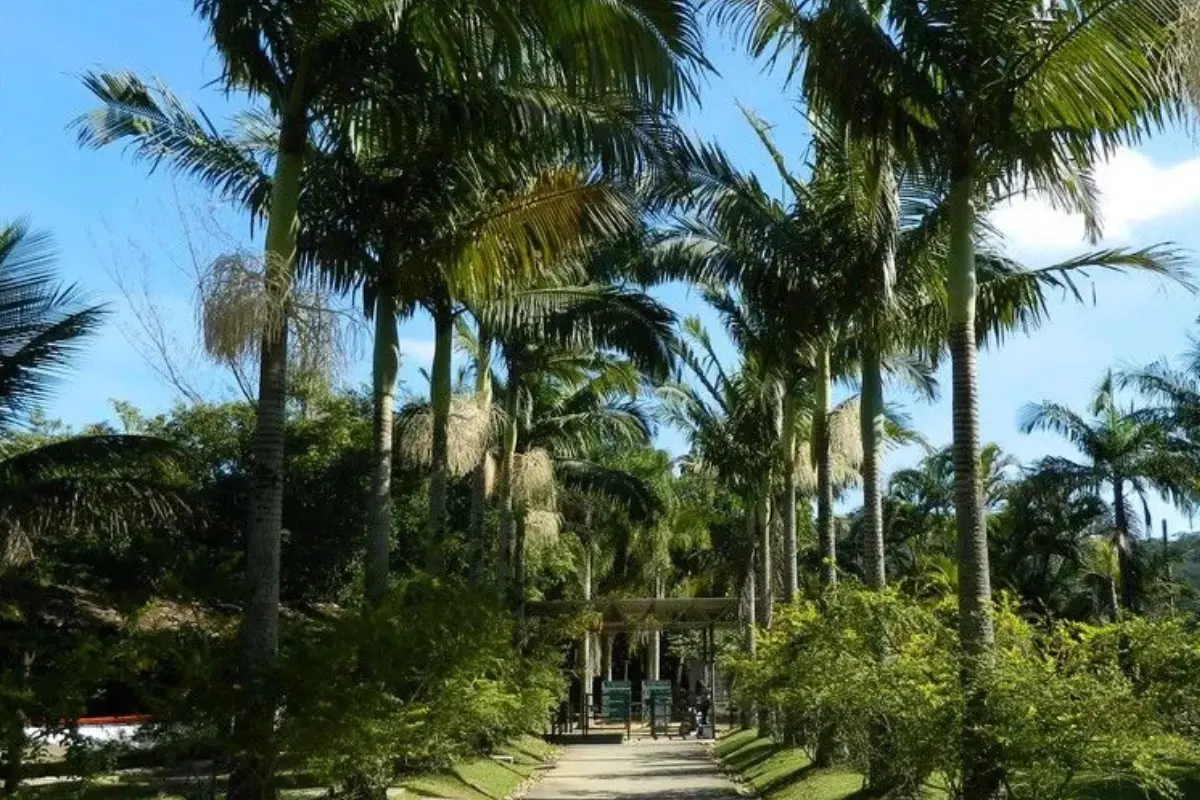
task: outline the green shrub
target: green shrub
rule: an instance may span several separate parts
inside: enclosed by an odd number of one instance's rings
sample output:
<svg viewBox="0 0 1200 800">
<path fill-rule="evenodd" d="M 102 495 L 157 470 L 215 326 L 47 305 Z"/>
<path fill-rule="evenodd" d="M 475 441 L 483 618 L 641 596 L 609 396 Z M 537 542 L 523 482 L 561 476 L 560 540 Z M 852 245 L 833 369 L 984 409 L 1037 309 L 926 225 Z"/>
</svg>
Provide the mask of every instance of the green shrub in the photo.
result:
<svg viewBox="0 0 1200 800">
<path fill-rule="evenodd" d="M 1175 791 L 1170 766 L 1195 754 L 1185 738 L 1194 735 L 1200 714 L 1200 638 L 1179 620 L 1134 620 L 1118 625 L 1058 624 L 1042 630 L 1003 603 L 996 611 L 997 648 L 986 678 L 985 721 L 1002 763 L 1006 796 L 1019 800 L 1055 800 L 1073 795 L 1082 783 L 1116 781 L 1167 797 Z M 761 637 L 757 661 L 739 660 L 730 664 L 744 690 L 759 704 L 776 710 L 784 733 L 811 750 L 832 732 L 850 764 L 868 775 L 874 790 L 912 797 L 934 776 L 955 792 L 958 782 L 964 704 L 958 676 L 957 641 L 952 600 L 920 601 L 893 591 L 875 592 L 844 585 L 818 602 L 802 602 L 779 612 L 774 629 Z"/>
<path fill-rule="evenodd" d="M 1116 647 L 1097 647 L 1098 643 L 1118 640 L 1121 632 L 1120 626 L 1056 625 L 1048 631 L 1039 631 L 1009 608 L 1002 608 L 997 615 L 997 658 L 988 694 L 988 715 L 1000 747 L 1009 797 L 1032 800 L 1070 797 L 1081 781 L 1120 781 L 1169 797 L 1177 791 L 1168 773 L 1172 761 L 1189 753 L 1185 741 L 1171 734 L 1154 713 L 1154 698 L 1140 691 L 1123 666 Z"/>
<path fill-rule="evenodd" d="M 514 624 L 510 613 L 488 595 L 452 584 L 416 579 L 405 584 L 377 610 L 294 632 L 286 647 L 285 702 L 281 732 L 282 747 L 299 765 L 334 786 L 348 782 L 386 785 L 399 771 L 441 767 L 460 757 L 490 749 L 518 735 L 541 727 L 546 712 L 564 687 L 554 663 L 543 654 L 521 654 L 514 645 Z"/>
<path fill-rule="evenodd" d="M 851 762 L 865 772 L 876 772 L 878 763 L 887 763 L 887 782 L 894 788 L 919 786 L 933 771 L 944 768 L 947 753 L 953 750 L 958 711 L 952 636 L 931 608 L 892 592 L 866 592 L 847 589 L 831 594 L 822 605 L 803 602 L 780 612 L 773 630 L 762 640 L 757 663 L 745 670 L 744 681 L 761 701 L 779 710 L 783 729 L 811 751 L 815 750 L 822 736 L 834 729 Z"/>
</svg>

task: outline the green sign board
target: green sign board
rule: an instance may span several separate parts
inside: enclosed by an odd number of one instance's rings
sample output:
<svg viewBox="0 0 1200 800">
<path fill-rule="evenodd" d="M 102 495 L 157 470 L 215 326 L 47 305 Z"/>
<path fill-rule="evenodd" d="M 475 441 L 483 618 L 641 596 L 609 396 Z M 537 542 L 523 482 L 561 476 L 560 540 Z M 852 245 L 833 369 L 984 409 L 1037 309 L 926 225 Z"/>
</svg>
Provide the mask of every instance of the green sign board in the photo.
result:
<svg viewBox="0 0 1200 800">
<path fill-rule="evenodd" d="M 672 704 L 673 690 L 671 680 L 649 680 L 642 683 L 642 720 L 647 721 L 654 721 L 656 728 L 660 727 L 664 730 L 670 717 Z"/>
<path fill-rule="evenodd" d="M 632 687 L 630 681 L 603 681 L 601 691 L 601 697 L 602 713 L 605 720 L 611 722 L 624 722 L 629 719 L 632 699 Z"/>
<path fill-rule="evenodd" d="M 672 682 L 668 680 L 648 680 L 642 682 L 642 695 L 643 703 L 647 703 L 664 699 L 669 702 L 672 697 Z"/>
</svg>

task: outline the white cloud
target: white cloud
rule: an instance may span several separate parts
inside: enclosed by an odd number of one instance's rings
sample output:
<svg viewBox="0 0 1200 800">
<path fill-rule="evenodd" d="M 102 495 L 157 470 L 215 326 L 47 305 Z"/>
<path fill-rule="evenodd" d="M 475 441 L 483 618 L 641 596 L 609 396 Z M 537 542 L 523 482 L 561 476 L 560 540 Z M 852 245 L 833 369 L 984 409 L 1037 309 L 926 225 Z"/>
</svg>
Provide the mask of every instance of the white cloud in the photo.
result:
<svg viewBox="0 0 1200 800">
<path fill-rule="evenodd" d="M 1111 159 L 1096 170 L 1096 181 L 1101 194 L 1101 213 L 1105 240 L 1121 242 L 1131 239 L 1141 225 L 1200 206 L 1200 156 L 1170 165 L 1158 165 L 1144 154 L 1128 148 L 1121 148 Z M 1064 250 L 1078 247 L 1084 240 L 1083 216 L 1056 211 L 1043 199 L 1030 197 L 1012 201 L 993 212 L 992 221 L 1014 247 L 1026 250 Z"/>
<path fill-rule="evenodd" d="M 435 347 L 435 342 L 429 339 L 400 338 L 399 343 L 400 350 L 402 357 L 410 358 L 414 357 L 429 360 L 433 358 Z"/>
</svg>

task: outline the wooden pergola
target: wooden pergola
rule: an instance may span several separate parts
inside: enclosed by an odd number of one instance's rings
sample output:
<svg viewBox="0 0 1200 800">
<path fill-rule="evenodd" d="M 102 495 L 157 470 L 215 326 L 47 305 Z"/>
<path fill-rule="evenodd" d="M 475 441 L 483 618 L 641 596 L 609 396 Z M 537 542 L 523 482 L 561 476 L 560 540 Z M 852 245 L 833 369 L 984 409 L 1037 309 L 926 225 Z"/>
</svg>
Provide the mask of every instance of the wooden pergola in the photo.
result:
<svg viewBox="0 0 1200 800">
<path fill-rule="evenodd" d="M 732 628 L 739 624 L 740 599 L 721 597 L 680 598 L 631 598 L 607 597 L 587 600 L 537 601 L 527 603 L 526 613 L 529 617 L 552 618 L 590 614 L 598 618 L 599 625 L 590 625 L 589 637 L 598 634 L 610 637 L 616 634 L 649 631 L 700 631 L 702 635 L 701 648 L 702 683 L 712 692 L 716 684 L 716 652 L 715 629 Z M 581 734 L 586 737 L 590 729 L 589 714 L 581 710 L 578 714 Z M 583 688 L 582 708 L 592 708 L 590 688 Z M 715 730 L 715 694 L 711 727 Z M 574 713 L 568 707 L 565 719 L 572 719 Z M 591 672 L 584 684 L 590 686 Z M 567 723 L 567 732 L 571 732 L 571 724 Z M 626 734 L 630 730 L 626 720 Z M 582 646 L 589 647 L 586 639 Z"/>
</svg>

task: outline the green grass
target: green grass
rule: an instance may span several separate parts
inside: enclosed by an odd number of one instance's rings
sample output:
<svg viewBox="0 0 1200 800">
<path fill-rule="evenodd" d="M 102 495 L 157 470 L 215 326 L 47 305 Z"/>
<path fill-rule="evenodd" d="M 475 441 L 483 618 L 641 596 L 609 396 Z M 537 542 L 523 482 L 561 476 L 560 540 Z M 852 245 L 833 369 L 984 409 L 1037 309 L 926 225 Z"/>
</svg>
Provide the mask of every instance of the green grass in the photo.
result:
<svg viewBox="0 0 1200 800">
<path fill-rule="evenodd" d="M 445 770 L 404 776 L 388 791 L 389 797 L 410 800 L 421 797 L 435 797 L 450 800 L 503 800 L 532 775 L 555 754 L 555 748 L 532 736 L 524 736 L 498 749 L 495 755 L 511 756 L 512 763 L 501 762 L 489 756 L 467 760 Z M 184 800 L 181 790 L 152 779 L 108 776 L 89 782 L 65 781 L 47 785 L 23 787 L 17 794 L 17 800 L 153 800 Z M 324 794 L 325 787 L 290 785 L 291 781 L 282 781 L 289 786 L 281 791 L 282 800 L 309 800 Z M 223 792 L 223 778 L 218 781 L 218 793 Z"/>
<path fill-rule="evenodd" d="M 735 773 L 758 796 L 766 800 L 846 800 L 863 797 L 863 775 L 849 768 L 840 766 L 818 769 L 813 766 L 807 753 L 801 749 L 789 748 L 758 736 L 754 729 L 731 732 L 714 747 L 715 754 L 725 768 Z M 930 798 L 944 798 L 946 794 L 936 789 L 930 789 L 925 795 Z"/>
<path fill-rule="evenodd" d="M 863 775 L 845 767 L 814 769 L 804 750 L 784 747 L 770 740 L 758 737 L 756 729 L 746 729 L 729 732 L 715 745 L 714 754 L 726 769 L 734 773 L 763 800 L 863 800 Z M 1127 783 L 1082 781 L 1073 796 L 1077 800 L 1149 800 L 1142 790 Z M 1180 789 L 1179 800 L 1200 800 L 1200 765 L 1179 767 L 1174 777 Z M 946 793 L 940 787 L 932 786 L 925 790 L 926 798 L 946 798 Z"/>
<path fill-rule="evenodd" d="M 445 798 L 449 800 L 504 800 L 522 783 L 531 777 L 554 753 L 553 747 L 532 736 L 524 736 L 497 751 L 496 755 L 512 756 L 512 763 L 501 762 L 491 757 L 478 758 L 462 762 L 447 770 L 407 777 L 398 782 L 390 794 Z"/>
</svg>

